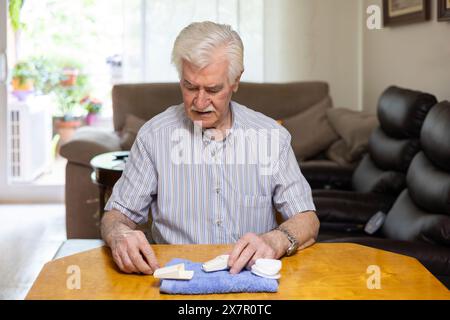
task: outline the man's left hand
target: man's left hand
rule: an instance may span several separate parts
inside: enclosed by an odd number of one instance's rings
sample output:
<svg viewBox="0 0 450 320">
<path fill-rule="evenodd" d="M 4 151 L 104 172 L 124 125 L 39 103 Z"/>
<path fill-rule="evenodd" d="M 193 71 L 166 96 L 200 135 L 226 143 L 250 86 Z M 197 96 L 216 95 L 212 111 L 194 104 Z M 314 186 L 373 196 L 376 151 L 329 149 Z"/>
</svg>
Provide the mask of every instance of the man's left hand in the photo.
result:
<svg viewBox="0 0 450 320">
<path fill-rule="evenodd" d="M 250 268 L 254 264 L 256 260 L 260 258 L 277 259 L 277 253 L 273 247 L 268 243 L 270 242 L 265 239 L 264 235 L 261 236 L 254 233 L 248 233 L 238 240 L 233 249 L 231 253 L 228 262 L 229 267 L 230 265 L 230 273 L 235 274 L 239 273 L 244 267 Z"/>
</svg>

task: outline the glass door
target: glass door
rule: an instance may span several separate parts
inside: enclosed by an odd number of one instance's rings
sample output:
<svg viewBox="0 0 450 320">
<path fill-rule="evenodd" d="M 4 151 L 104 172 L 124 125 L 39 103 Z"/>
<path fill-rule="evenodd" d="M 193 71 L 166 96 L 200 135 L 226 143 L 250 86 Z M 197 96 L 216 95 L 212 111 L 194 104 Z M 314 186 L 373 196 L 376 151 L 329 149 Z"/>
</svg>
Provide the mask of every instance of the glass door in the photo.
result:
<svg viewBox="0 0 450 320">
<path fill-rule="evenodd" d="M 7 60 L 6 56 L 7 30 L 7 0 L 0 0 L 0 201 L 1 201 L 6 190 L 7 182 L 7 170 L 6 147 L 6 129 L 7 89 Z"/>
<path fill-rule="evenodd" d="M 14 113 L 12 107 L 18 108 L 21 106 L 11 106 L 13 100 L 9 94 L 10 88 L 11 76 L 7 76 L 10 72 L 12 63 L 16 63 L 17 55 L 17 50 L 11 46 L 11 40 L 13 40 L 9 16 L 8 0 L 0 0 L 0 203 L 21 202 L 62 202 L 64 198 L 64 185 L 51 185 L 39 186 L 31 184 L 21 183 L 17 183 L 12 179 L 14 162 L 17 162 L 17 156 L 12 155 L 18 148 L 13 142 L 18 134 L 17 125 L 18 119 L 18 115 L 22 110 Z M 35 129 L 41 124 L 39 120 L 26 123 L 21 121 L 21 129 L 20 133 L 26 132 L 33 136 Z M 34 157 L 33 151 L 25 155 L 27 159 Z M 23 154 L 20 154 L 23 160 Z"/>
</svg>

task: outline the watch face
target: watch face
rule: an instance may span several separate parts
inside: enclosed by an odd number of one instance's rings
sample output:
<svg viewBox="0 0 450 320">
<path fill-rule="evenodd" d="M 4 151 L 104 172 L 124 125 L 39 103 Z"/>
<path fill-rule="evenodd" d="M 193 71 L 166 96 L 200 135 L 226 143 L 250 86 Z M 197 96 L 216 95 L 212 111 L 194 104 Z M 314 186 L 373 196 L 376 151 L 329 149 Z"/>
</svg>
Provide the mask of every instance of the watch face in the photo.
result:
<svg viewBox="0 0 450 320">
<path fill-rule="evenodd" d="M 297 251 L 298 246 L 297 244 L 293 244 L 287 249 L 286 254 L 287 256 L 291 256 L 292 255 Z"/>
</svg>

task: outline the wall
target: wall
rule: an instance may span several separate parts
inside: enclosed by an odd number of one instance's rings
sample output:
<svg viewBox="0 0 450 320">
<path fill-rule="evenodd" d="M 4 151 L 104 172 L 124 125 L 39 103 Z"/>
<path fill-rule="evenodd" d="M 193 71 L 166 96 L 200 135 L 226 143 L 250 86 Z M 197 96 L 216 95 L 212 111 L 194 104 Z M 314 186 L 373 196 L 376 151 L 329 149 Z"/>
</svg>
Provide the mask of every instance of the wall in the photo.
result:
<svg viewBox="0 0 450 320">
<path fill-rule="evenodd" d="M 394 27 L 387 27 L 380 30 L 371 31 L 365 28 L 363 34 L 363 101 L 364 109 L 375 110 L 378 98 L 384 89 L 391 84 L 428 92 L 437 96 L 438 100 L 450 99 L 450 22 L 437 22 L 436 1 L 432 0 L 432 12 L 430 21 Z M 376 4 L 381 6 L 382 0 L 365 0 L 364 10 L 370 4 Z"/>
<path fill-rule="evenodd" d="M 356 109 L 361 107 L 360 85 L 361 81 L 361 24 L 362 18 L 359 14 L 361 5 L 360 0 L 348 0 L 344 1 L 326 0 L 315 1 L 307 0 L 265 0 L 264 17 L 264 53 L 265 57 L 264 76 L 265 82 L 280 82 L 310 80 L 323 80 L 329 83 L 331 93 L 335 106 Z"/>
</svg>

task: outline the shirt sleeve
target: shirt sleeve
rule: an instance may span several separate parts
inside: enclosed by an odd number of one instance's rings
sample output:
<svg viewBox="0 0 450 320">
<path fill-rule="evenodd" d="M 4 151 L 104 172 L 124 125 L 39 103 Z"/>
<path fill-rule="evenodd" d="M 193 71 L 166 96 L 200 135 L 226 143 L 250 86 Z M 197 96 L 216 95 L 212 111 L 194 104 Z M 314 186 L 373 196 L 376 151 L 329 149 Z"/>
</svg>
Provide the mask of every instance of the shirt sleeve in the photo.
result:
<svg viewBox="0 0 450 320">
<path fill-rule="evenodd" d="M 122 175 L 113 188 L 112 194 L 105 207 L 106 210 L 116 209 L 138 224 L 147 222 L 149 208 L 157 193 L 157 175 L 154 163 L 152 160 L 150 147 L 152 144 L 151 139 L 146 138 L 145 143 L 142 136 L 138 134 L 135 142 L 132 147 Z"/>
<path fill-rule="evenodd" d="M 289 138 L 281 150 L 279 160 L 275 168 L 273 176 L 273 193 L 272 191 L 274 205 L 277 210 L 281 213 L 284 219 L 288 219 L 297 213 L 316 210 L 312 198 L 311 188 L 301 172 L 300 168 L 290 143 L 290 136 Z"/>
</svg>

